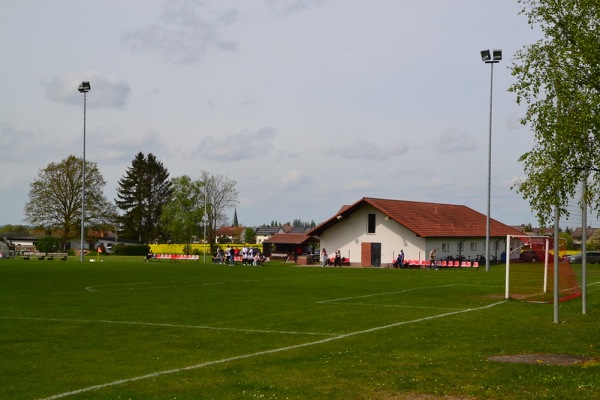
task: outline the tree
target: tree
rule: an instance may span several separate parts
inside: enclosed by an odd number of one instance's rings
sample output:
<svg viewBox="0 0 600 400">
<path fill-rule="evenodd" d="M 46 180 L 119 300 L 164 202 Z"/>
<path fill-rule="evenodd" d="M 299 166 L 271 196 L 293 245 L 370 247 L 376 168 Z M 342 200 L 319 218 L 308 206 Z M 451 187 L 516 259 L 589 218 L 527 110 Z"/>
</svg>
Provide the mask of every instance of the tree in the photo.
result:
<svg viewBox="0 0 600 400">
<path fill-rule="evenodd" d="M 218 226 L 222 226 L 227 221 L 226 210 L 235 206 L 238 202 L 237 198 L 238 193 L 235 187 L 237 183 L 233 180 L 229 180 L 227 177 L 220 175 L 212 175 L 206 171 L 201 171 L 200 181 L 203 183 L 203 196 L 205 196 L 207 223 L 207 239 L 211 247 L 211 253 L 215 251 L 216 237 L 216 231 Z"/>
<path fill-rule="evenodd" d="M 558 243 L 564 243 L 564 246 L 565 250 L 571 250 L 574 248 L 573 244 L 573 240 L 572 233 L 567 230 L 568 231 L 562 232 L 559 234 L 560 242 Z"/>
<path fill-rule="evenodd" d="M 295 227 L 299 227 L 312 228 L 316 226 L 316 223 L 312 219 L 311 222 L 302 221 L 301 219 L 294 219 L 293 223 L 291 224 Z"/>
<path fill-rule="evenodd" d="M 33 225 L 39 225 L 48 230 L 58 229 L 61 233 L 61 244 L 63 249 L 66 241 L 81 226 L 82 164 L 82 159 L 71 155 L 58 164 L 51 163 L 43 169 L 39 170 L 37 177 L 30 185 L 29 199 L 26 204 L 24 210 L 27 221 Z M 103 194 L 103 189 L 106 184 L 95 163 L 86 160 L 85 203 L 85 221 L 89 224 L 95 224 L 102 223 L 109 219 L 115 209 Z"/>
<path fill-rule="evenodd" d="M 123 227 L 122 236 L 132 239 L 136 239 L 146 243 L 163 236 L 161 221 L 161 216 L 164 205 L 168 202 L 171 194 L 171 185 L 168 170 L 151 152 L 146 158 L 141 151 L 135 157 L 130 168 L 126 171 L 126 175 L 119 180 L 116 203 L 118 208 L 125 212 L 119 219 Z"/>
<path fill-rule="evenodd" d="M 203 182 L 199 181 L 194 181 L 187 175 L 172 179 L 172 192 L 170 201 L 163 208 L 163 212 L 161 218 L 163 225 L 171 235 L 171 239 L 175 242 L 189 244 L 193 236 L 197 234 L 202 222 L 204 211 Z"/>
<path fill-rule="evenodd" d="M 586 244 L 586 249 L 591 251 L 598 250 L 600 249 L 600 231 L 596 231 L 592 236 L 593 237 L 589 238 Z"/>
<path fill-rule="evenodd" d="M 9 224 L 1 226 L 0 227 L 0 231 L 1 233 L 22 234 L 27 234 L 30 232 L 31 228 L 23 225 L 14 225 Z"/>
<path fill-rule="evenodd" d="M 256 234 L 254 228 L 250 227 L 246 227 L 245 229 L 244 236 L 244 243 L 255 244 L 256 242 Z"/>
<path fill-rule="evenodd" d="M 518 80 L 508 89 L 516 94 L 518 104 L 527 103 L 527 111 L 521 122 L 530 125 L 534 133 L 534 148 L 520 157 L 527 178 L 516 183 L 515 187 L 530 203 L 542 226 L 551 220 L 552 210 L 557 210 L 562 215 L 569 215 L 568 208 L 569 200 L 574 197 L 578 185 L 584 179 L 588 187 L 582 200 L 598 212 L 600 208 L 600 181 L 597 173 L 600 162 L 600 64 L 600 36 L 597 31 L 600 21 L 600 8 L 597 0 L 573 0 L 567 1 L 545 0 L 519 0 L 522 14 L 527 15 L 529 24 L 541 28 L 544 38 L 516 53 L 512 67 L 512 73 Z"/>
</svg>

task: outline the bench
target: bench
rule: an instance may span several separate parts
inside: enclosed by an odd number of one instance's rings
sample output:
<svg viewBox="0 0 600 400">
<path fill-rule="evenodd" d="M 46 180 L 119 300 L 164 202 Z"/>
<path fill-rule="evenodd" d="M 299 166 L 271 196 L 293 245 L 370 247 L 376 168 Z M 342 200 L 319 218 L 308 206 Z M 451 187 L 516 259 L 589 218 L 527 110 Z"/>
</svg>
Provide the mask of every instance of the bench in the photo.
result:
<svg viewBox="0 0 600 400">
<path fill-rule="evenodd" d="M 285 253 L 272 253 L 270 257 L 272 259 L 279 259 L 283 260 L 287 263 L 288 262 L 290 257 L 289 254 Z"/>
<path fill-rule="evenodd" d="M 152 257 L 147 258 L 148 262 L 150 260 L 161 260 L 180 261 L 178 260 L 185 261 L 197 261 L 201 260 L 199 255 L 195 255 L 173 254 L 156 254 Z"/>
<path fill-rule="evenodd" d="M 340 262 L 341 265 L 344 266 L 350 266 L 350 261 L 349 259 L 345 257 L 341 257 Z M 328 261 L 328 265 L 335 265 L 335 257 L 330 257 L 330 258 Z"/>
<path fill-rule="evenodd" d="M 39 260 L 44 260 L 46 255 L 45 253 L 37 252 L 24 252 L 23 255 L 23 259 L 25 260 L 29 260 L 32 258 L 36 258 Z"/>
<path fill-rule="evenodd" d="M 54 258 L 57 258 L 61 260 L 62 261 L 66 261 L 67 259 L 68 254 L 66 253 L 48 253 L 47 256 L 47 260 L 54 260 Z"/>
</svg>

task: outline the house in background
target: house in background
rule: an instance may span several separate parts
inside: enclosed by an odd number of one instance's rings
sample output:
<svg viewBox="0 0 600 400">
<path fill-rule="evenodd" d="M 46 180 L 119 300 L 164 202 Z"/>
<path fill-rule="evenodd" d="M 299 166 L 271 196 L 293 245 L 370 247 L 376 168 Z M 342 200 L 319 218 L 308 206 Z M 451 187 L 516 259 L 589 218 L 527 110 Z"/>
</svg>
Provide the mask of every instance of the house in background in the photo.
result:
<svg viewBox="0 0 600 400">
<path fill-rule="evenodd" d="M 461 257 L 474 259 L 485 254 L 487 216 L 462 205 L 444 204 L 372 198 L 363 198 L 354 204 L 342 207 L 339 212 L 307 233 L 310 236 L 320 236 L 320 248 L 326 248 L 331 255 L 338 248 L 350 261 L 350 265 L 371 266 L 379 266 L 391 263 L 400 251 L 404 251 L 406 260 L 426 260 L 431 250 L 436 249 L 436 258 Z M 492 219 L 490 223 L 490 255 L 499 258 L 506 247 L 507 234 L 520 235 L 520 231 Z"/>
<path fill-rule="evenodd" d="M 14 234 L 3 234 L 3 242 L 5 243 L 8 250 L 5 255 L 13 256 L 22 254 L 24 252 L 28 252 L 37 251 L 35 246 L 40 235 Z M 7 250 L 5 249 L 3 253 Z"/>
<path fill-rule="evenodd" d="M 572 234 L 574 248 L 575 246 L 578 250 L 582 248 L 583 240 L 583 229 L 580 227 L 574 230 Z M 588 242 L 600 229 L 588 226 L 586 229 L 586 238 Z"/>
<path fill-rule="evenodd" d="M 280 232 L 281 230 L 281 226 L 261 226 L 257 228 L 256 228 L 255 232 L 256 244 L 260 244 L 262 243 L 267 239 Z"/>
<path fill-rule="evenodd" d="M 245 227 L 239 226 L 224 226 L 217 229 L 216 234 L 216 239 L 217 243 L 242 243 L 244 238 L 243 237 L 245 231 Z"/>
</svg>

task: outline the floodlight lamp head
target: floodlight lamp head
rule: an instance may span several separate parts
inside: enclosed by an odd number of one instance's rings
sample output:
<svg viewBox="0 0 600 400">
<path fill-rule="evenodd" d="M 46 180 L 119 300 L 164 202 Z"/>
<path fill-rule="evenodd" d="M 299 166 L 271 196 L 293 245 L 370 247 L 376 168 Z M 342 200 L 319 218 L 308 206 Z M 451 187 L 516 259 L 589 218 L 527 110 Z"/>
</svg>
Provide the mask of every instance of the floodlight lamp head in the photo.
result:
<svg viewBox="0 0 600 400">
<path fill-rule="evenodd" d="M 491 55 L 489 50 L 485 50 L 481 51 L 481 57 L 483 62 L 487 62 L 491 60 Z"/>
<path fill-rule="evenodd" d="M 493 56 L 493 61 L 498 61 L 502 60 L 502 50 L 500 49 L 494 49 L 492 54 Z"/>
<path fill-rule="evenodd" d="M 79 92 L 84 93 L 85 93 L 91 90 L 91 87 L 89 81 L 84 81 L 79 85 L 78 90 Z"/>
</svg>

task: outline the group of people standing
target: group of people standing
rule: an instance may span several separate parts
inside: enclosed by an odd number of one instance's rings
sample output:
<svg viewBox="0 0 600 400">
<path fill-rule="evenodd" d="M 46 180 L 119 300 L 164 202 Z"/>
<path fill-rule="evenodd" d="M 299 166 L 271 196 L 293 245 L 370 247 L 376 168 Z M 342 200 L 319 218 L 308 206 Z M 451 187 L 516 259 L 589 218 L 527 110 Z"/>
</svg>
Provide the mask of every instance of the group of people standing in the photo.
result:
<svg viewBox="0 0 600 400">
<path fill-rule="evenodd" d="M 405 256 L 403 250 L 401 250 L 393 264 L 394 269 L 395 268 L 405 268 L 406 265 L 404 259 L 405 261 Z M 429 254 L 429 269 L 438 269 L 438 266 L 436 264 L 436 257 L 437 249 L 432 249 Z"/>
<path fill-rule="evenodd" d="M 325 248 L 324 247 L 321 251 L 321 267 L 324 267 L 330 265 L 330 259 L 327 252 Z M 338 265 L 341 269 L 341 261 L 342 259 L 341 254 L 341 250 L 337 249 L 334 254 L 334 261 L 333 265 L 334 267 L 338 267 Z"/>
<path fill-rule="evenodd" d="M 404 264 L 405 256 L 403 250 L 401 250 L 393 264 L 393 267 L 396 268 L 405 268 L 405 262 Z"/>
<path fill-rule="evenodd" d="M 242 265 L 246 265 L 259 266 L 266 261 L 266 257 L 259 251 L 245 246 L 241 249 L 230 247 L 229 246 L 224 250 L 219 248 L 213 257 L 213 263 L 218 264 L 225 264 L 234 265 L 237 257 L 238 260 L 241 254 L 241 261 Z"/>
</svg>

